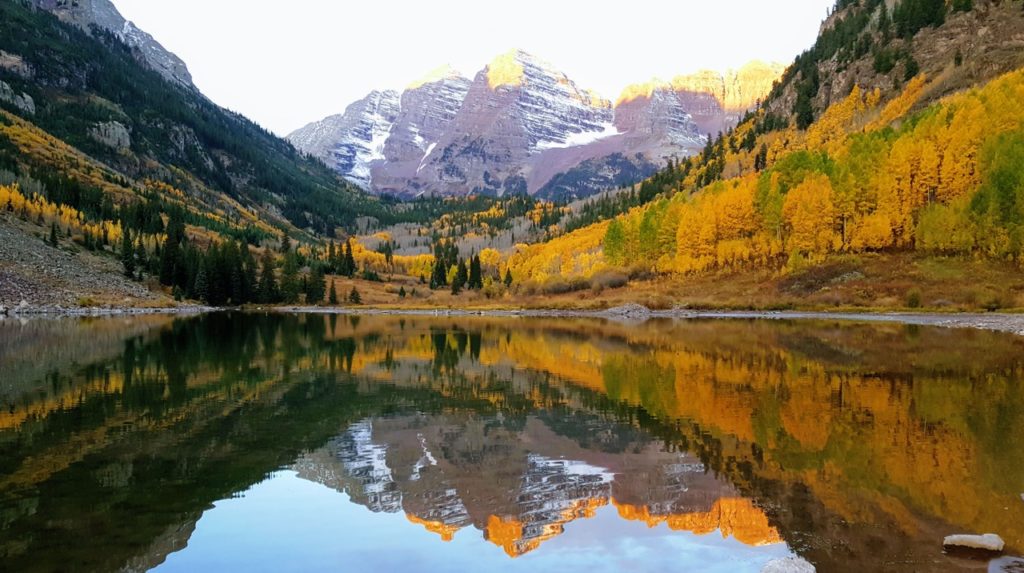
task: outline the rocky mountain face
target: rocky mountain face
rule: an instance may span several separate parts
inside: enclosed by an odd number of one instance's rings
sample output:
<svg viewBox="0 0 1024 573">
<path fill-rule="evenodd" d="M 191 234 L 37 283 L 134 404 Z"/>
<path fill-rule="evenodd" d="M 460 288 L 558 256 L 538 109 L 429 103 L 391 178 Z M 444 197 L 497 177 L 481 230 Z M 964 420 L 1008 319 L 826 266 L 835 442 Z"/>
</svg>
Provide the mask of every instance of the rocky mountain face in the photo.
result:
<svg viewBox="0 0 1024 573">
<path fill-rule="evenodd" d="M 895 13 L 901 2 L 877 1 L 846 3 L 832 12 L 822 24 L 816 44 L 790 66 L 765 101 L 765 107 L 772 115 L 795 121 L 803 110 L 805 124 L 815 120 L 831 105 L 846 98 L 855 85 L 866 91 L 878 89 L 885 101 L 901 93 L 910 77 L 923 73 L 930 84 L 913 108 L 920 109 L 948 94 L 978 86 L 1000 75 L 1024 66 L 1024 13 L 1019 2 L 996 0 L 974 0 L 961 10 L 949 5 L 941 23 L 902 31 Z"/>
<path fill-rule="evenodd" d="M 344 113 L 305 126 L 287 137 L 297 148 L 322 159 L 348 179 L 377 193 L 400 196 L 528 193 L 552 197 L 575 198 L 639 180 L 653 172 L 668 158 L 688 155 L 704 146 L 707 134 L 729 127 L 767 92 L 783 68 L 759 63 L 726 75 L 706 73 L 668 83 L 654 83 L 628 87 L 616 105 L 580 87 L 559 70 L 525 52 L 515 50 L 497 57 L 471 81 L 450 69 L 442 69 L 409 87 L 404 93 L 376 92 L 348 107 Z M 386 114 L 374 102 L 381 99 L 379 93 L 388 93 Z"/>
<path fill-rule="evenodd" d="M 672 80 L 671 86 L 684 107 L 689 110 L 702 133 L 715 134 L 724 131 L 738 122 L 746 111 L 755 107 L 764 99 L 785 70 L 785 65 L 753 61 L 737 70 L 730 70 L 723 74 L 711 71 L 705 71 L 677 77 Z"/>
<path fill-rule="evenodd" d="M 161 74 L 164 78 L 174 83 L 193 89 L 192 78 L 185 63 L 176 55 L 165 48 L 148 33 L 138 28 L 131 22 L 125 19 L 110 0 L 33 0 L 36 6 L 54 13 L 63 21 L 73 24 L 88 31 L 92 25 L 113 34 L 130 47 L 136 50 L 138 58 L 149 67 Z"/>
<path fill-rule="evenodd" d="M 372 91 L 368 96 L 348 106 L 343 114 L 329 117 L 322 121 L 308 126 L 292 134 L 289 138 L 296 147 L 325 160 L 354 183 L 368 187 L 370 180 L 369 169 L 372 163 L 383 158 L 384 146 L 399 114 L 400 106 L 400 96 L 396 91 Z"/>
</svg>

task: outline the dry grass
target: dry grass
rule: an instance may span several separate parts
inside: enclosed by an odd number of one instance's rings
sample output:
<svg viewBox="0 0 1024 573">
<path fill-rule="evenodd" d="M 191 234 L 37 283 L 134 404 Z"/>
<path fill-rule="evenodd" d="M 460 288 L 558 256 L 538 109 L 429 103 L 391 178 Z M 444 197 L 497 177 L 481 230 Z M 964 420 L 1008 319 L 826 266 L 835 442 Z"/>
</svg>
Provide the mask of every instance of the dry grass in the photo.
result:
<svg viewBox="0 0 1024 573">
<path fill-rule="evenodd" d="M 742 310 L 921 310 L 947 312 L 1009 311 L 1024 309 L 1024 272 L 1013 263 L 959 258 L 926 257 L 912 254 L 873 254 L 835 257 L 827 263 L 787 274 L 769 270 L 718 273 L 697 277 L 676 277 L 629 283 L 625 288 L 581 291 L 554 295 L 508 295 L 490 300 L 477 292 L 465 292 L 455 297 L 446 289 L 434 291 L 410 277 L 397 277 L 387 284 L 340 278 L 334 279 L 342 305 L 353 285 L 358 289 L 366 307 L 415 309 L 458 308 L 483 310 L 526 309 L 600 310 L 630 303 L 639 303 L 654 309 L 681 307 L 700 309 Z M 397 293 L 403 285 L 409 296 L 402 300 Z"/>
</svg>

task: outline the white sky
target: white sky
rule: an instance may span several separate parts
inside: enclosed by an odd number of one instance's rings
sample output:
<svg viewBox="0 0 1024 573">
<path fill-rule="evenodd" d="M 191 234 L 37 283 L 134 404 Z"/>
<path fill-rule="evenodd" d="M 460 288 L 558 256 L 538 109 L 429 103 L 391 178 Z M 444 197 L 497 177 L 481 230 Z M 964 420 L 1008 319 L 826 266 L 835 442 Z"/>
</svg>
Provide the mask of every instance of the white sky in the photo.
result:
<svg viewBox="0 0 1024 573">
<path fill-rule="evenodd" d="M 340 111 L 373 89 L 403 87 L 441 65 L 450 64 L 471 78 L 496 55 L 517 47 L 553 64 L 583 88 L 594 89 L 613 101 L 625 85 L 706 69 L 728 69 L 754 59 L 790 63 L 795 55 L 811 46 L 833 0 L 628 0 L 615 3 L 571 0 L 518 0 L 510 3 L 481 0 L 396 0 L 386 1 L 320 0 L 112 0 L 122 13 L 186 62 L 198 87 L 216 103 L 240 112 L 282 136 L 307 123 Z"/>
</svg>

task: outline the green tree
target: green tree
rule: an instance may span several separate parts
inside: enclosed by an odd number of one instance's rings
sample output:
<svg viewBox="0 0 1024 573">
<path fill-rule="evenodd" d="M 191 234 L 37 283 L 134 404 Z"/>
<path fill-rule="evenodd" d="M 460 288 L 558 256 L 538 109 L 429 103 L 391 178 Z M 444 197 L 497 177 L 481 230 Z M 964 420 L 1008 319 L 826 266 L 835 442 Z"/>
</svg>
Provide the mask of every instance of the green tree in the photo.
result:
<svg viewBox="0 0 1024 573">
<path fill-rule="evenodd" d="M 196 298 L 205 303 L 209 303 L 209 276 L 206 262 L 205 260 L 200 265 L 195 280 L 193 291 Z"/>
<path fill-rule="evenodd" d="M 329 293 L 329 297 L 328 301 L 330 305 L 335 306 L 339 303 L 335 283 L 332 279 L 330 286 Z"/>
<path fill-rule="evenodd" d="M 259 282 L 258 293 L 258 301 L 265 304 L 270 304 L 278 302 L 279 296 L 275 273 L 275 269 L 276 265 L 272 254 L 269 249 L 266 249 L 262 258 L 262 268 Z"/>
<path fill-rule="evenodd" d="M 621 222 L 617 218 L 609 224 L 603 243 L 605 260 L 611 265 L 616 266 L 623 266 L 625 263 L 627 244 L 625 230 Z"/>
<path fill-rule="evenodd" d="M 511 286 L 513 282 L 513 277 L 510 269 L 507 269 L 506 272 L 504 279 L 504 285 L 507 287 L 511 287 Z"/>
<path fill-rule="evenodd" d="M 472 290 L 479 290 L 483 288 L 482 270 L 479 256 L 475 255 L 471 258 L 468 279 L 468 288 Z"/>
<path fill-rule="evenodd" d="M 360 294 L 354 285 L 349 293 L 348 300 L 352 305 L 362 305 L 362 299 Z"/>
<path fill-rule="evenodd" d="M 281 283 L 281 299 L 287 304 L 293 304 L 298 302 L 301 289 L 297 258 L 293 252 L 285 256 L 285 261 L 282 268 Z"/>
<path fill-rule="evenodd" d="M 135 263 L 135 252 L 132 241 L 130 231 L 126 228 L 122 235 L 122 239 L 120 251 L 120 256 L 123 267 L 124 275 L 129 278 L 134 278 L 136 266 Z"/>
<path fill-rule="evenodd" d="M 311 269 L 309 277 L 307 281 L 306 298 L 307 303 L 319 305 L 323 301 L 325 294 L 326 286 L 324 273 L 322 267 L 318 264 L 314 264 Z"/>
<path fill-rule="evenodd" d="M 49 242 L 50 245 L 55 248 L 59 246 L 58 232 L 56 222 L 52 222 L 50 231 Z"/>
</svg>

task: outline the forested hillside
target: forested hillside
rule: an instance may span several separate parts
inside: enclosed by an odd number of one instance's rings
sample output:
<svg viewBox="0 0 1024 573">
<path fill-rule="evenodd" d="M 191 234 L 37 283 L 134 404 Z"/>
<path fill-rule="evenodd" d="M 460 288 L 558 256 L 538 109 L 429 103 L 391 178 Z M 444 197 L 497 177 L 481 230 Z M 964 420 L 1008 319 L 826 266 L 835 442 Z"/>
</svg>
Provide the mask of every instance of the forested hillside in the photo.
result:
<svg viewBox="0 0 1024 573">
<path fill-rule="evenodd" d="M 303 156 L 288 143 L 241 116 L 218 107 L 197 92 L 169 82 L 137 60 L 131 50 L 110 33 L 94 27 L 89 34 L 19 0 L 0 2 L 0 88 L 14 97 L 0 97 L 0 107 L 21 118 L 6 118 L 0 138 L 0 162 L 7 170 L 26 173 L 63 173 L 87 190 L 123 191 L 120 201 L 148 201 L 147 194 L 163 197 L 162 186 L 170 186 L 190 203 L 232 223 L 254 216 L 281 230 L 309 229 L 332 236 L 337 227 L 350 226 L 358 216 L 380 214 L 380 204 L 360 193 L 317 161 Z M 105 183 L 95 183 L 75 172 L 75 160 L 49 150 L 48 135 L 94 159 Z"/>
<path fill-rule="evenodd" d="M 695 158 L 670 167 L 654 179 L 660 188 L 656 198 L 599 226 L 582 229 L 549 244 L 522 248 L 509 261 L 514 275 L 537 283 L 589 275 L 608 268 L 621 268 L 635 275 L 691 276 L 714 272 L 764 268 L 789 273 L 826 263 L 831 257 L 860 253 L 901 253 L 1020 261 L 1024 251 L 1024 111 L 1024 51 L 1006 49 L 1024 38 L 1022 2 L 907 0 L 894 6 L 875 1 L 843 1 L 826 23 L 816 47 L 800 56 L 762 108 Z M 841 82 L 850 86 L 842 100 L 830 95 Z M 954 90 L 972 78 L 980 82 L 975 88 Z M 937 54 L 939 40 L 949 48 L 941 59 Z M 887 63 L 888 54 L 896 54 L 897 65 Z"/>
</svg>

